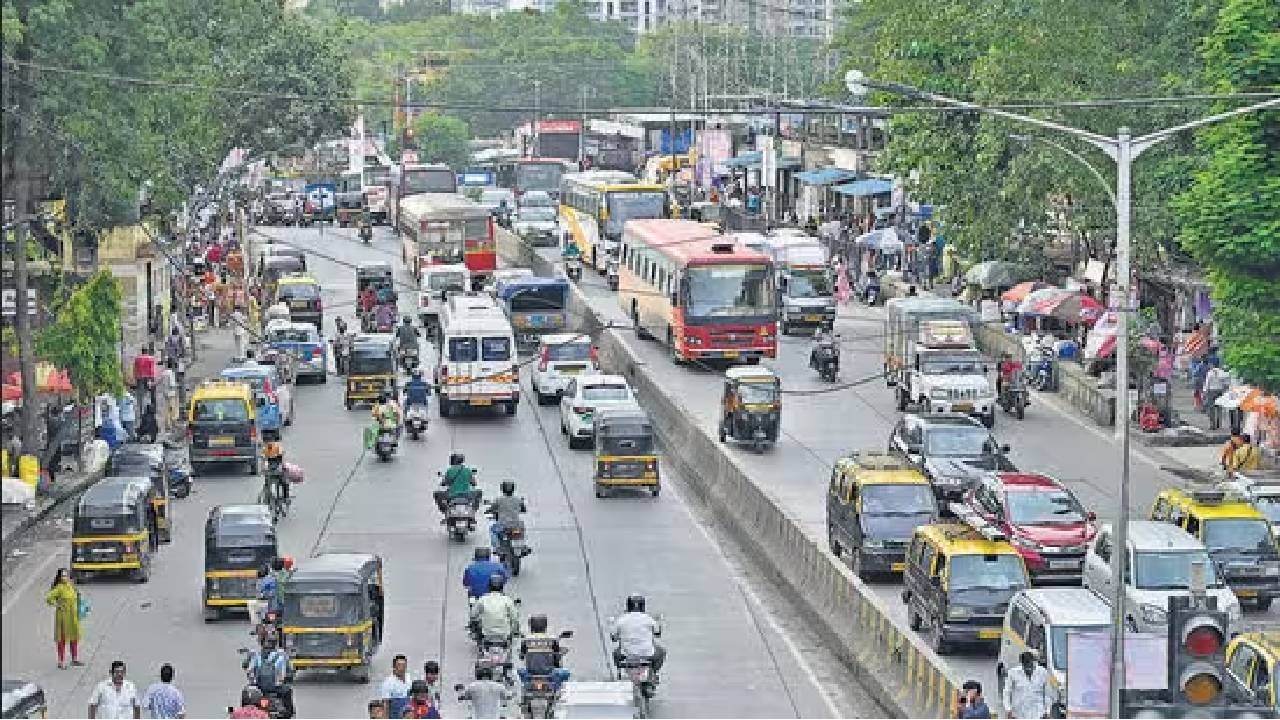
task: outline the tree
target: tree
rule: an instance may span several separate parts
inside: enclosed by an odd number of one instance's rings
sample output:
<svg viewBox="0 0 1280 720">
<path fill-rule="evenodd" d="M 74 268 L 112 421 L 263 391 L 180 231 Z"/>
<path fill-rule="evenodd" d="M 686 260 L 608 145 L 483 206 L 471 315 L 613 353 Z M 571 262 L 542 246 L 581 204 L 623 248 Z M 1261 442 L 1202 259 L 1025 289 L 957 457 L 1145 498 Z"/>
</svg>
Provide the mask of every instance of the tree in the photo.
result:
<svg viewBox="0 0 1280 720">
<path fill-rule="evenodd" d="M 466 122 L 457 118 L 436 113 L 424 113 L 416 118 L 412 126 L 414 142 L 417 148 L 420 161 L 434 163 L 444 163 L 452 167 L 459 168 L 465 166 L 470 154 L 469 142 L 472 135 Z"/>
<path fill-rule="evenodd" d="M 69 294 L 54 307 L 55 320 L 36 334 L 36 355 L 67 371 L 80 400 L 86 400 L 102 392 L 117 393 L 122 387 L 122 372 L 119 347 L 122 294 L 117 280 L 106 270 L 100 270 L 85 284 Z"/>
<path fill-rule="evenodd" d="M 1207 270 L 1215 303 L 1214 314 L 1226 364 L 1246 381 L 1280 393 L 1280 111 L 1253 114 L 1205 128 L 1198 133 L 1199 146 L 1208 154 L 1208 163 L 1194 177 L 1194 184 L 1175 201 L 1183 245 Z M 1280 6 L 1272 0 L 1225 0 L 1214 29 L 1201 47 L 1205 62 L 1206 91 L 1217 93 L 1274 92 L 1280 87 Z"/>
</svg>

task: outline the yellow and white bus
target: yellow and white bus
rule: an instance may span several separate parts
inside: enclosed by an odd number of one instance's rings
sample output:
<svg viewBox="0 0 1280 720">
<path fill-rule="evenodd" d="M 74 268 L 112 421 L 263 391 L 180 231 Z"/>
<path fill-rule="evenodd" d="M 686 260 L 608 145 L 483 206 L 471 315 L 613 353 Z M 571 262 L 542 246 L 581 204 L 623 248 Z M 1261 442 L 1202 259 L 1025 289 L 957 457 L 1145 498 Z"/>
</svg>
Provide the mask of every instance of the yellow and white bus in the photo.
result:
<svg viewBox="0 0 1280 720">
<path fill-rule="evenodd" d="M 585 262 L 600 272 L 606 271 L 609 258 L 617 256 L 624 224 L 629 220 L 667 218 L 670 214 L 670 203 L 665 189 L 662 185 L 639 183 L 632 174 L 618 171 L 604 170 L 567 174 L 561 180 L 559 202 L 559 224 L 563 242 L 576 244 Z"/>
</svg>

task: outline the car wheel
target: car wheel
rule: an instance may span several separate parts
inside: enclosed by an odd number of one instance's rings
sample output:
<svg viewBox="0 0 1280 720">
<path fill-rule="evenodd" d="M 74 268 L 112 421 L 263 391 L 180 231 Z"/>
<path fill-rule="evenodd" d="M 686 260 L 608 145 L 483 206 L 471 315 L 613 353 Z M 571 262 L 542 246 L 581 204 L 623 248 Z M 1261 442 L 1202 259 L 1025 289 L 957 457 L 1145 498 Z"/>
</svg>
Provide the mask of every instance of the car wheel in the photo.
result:
<svg viewBox="0 0 1280 720">
<path fill-rule="evenodd" d="M 538 405 L 543 406 L 551 404 L 554 396 L 551 396 L 543 393 L 535 388 L 535 391 Z"/>
<path fill-rule="evenodd" d="M 950 649 L 943 632 L 942 623 L 939 619 L 931 623 L 929 638 L 929 644 L 936 654 L 941 655 L 945 655 L 949 653 Z"/>
<path fill-rule="evenodd" d="M 842 553 L 842 549 L 836 537 L 834 526 L 828 523 L 828 542 L 830 551 L 835 557 L 840 558 Z"/>
<path fill-rule="evenodd" d="M 256 458 L 247 462 L 247 470 L 248 474 L 252 475 L 256 475 L 258 472 L 258 463 Z"/>
<path fill-rule="evenodd" d="M 506 404 L 506 414 L 510 416 L 516 416 L 518 409 L 518 402 L 514 400 Z"/>
<path fill-rule="evenodd" d="M 1267 596 L 1269 597 L 1259 597 L 1256 602 L 1256 606 L 1259 611 L 1264 612 L 1270 609 L 1274 598 Z"/>
<path fill-rule="evenodd" d="M 922 619 L 915 609 L 914 603 L 908 601 L 908 625 L 911 630 L 915 631 L 919 631 L 923 624 Z"/>
</svg>

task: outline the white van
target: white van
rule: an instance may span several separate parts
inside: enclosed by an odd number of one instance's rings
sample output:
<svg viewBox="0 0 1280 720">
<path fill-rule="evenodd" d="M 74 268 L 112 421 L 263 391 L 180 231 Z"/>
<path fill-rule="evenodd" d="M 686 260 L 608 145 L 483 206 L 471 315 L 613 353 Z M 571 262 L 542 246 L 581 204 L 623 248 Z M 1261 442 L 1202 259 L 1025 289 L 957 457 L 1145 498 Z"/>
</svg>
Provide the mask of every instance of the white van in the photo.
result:
<svg viewBox="0 0 1280 720">
<path fill-rule="evenodd" d="M 439 397 L 438 404 L 440 417 L 449 417 L 454 411 L 463 407 L 477 407 L 504 406 L 508 415 L 516 415 L 520 397 L 519 370 L 514 333 L 508 320 L 498 311 L 496 316 L 486 308 L 458 307 L 449 319 L 442 316 L 443 323 L 436 379 Z M 452 295 L 450 305 L 458 297 Z"/>
<path fill-rule="evenodd" d="M 464 264 L 450 264 L 446 265 L 423 265 L 418 294 L 418 315 L 425 328 L 439 322 L 440 307 L 446 302 L 447 294 L 455 292 L 465 292 L 470 286 L 470 272 Z"/>
<path fill-rule="evenodd" d="M 1008 671 L 1018 666 L 1023 651 L 1034 651 L 1049 673 L 1049 683 L 1053 702 L 1050 717 L 1065 718 L 1067 679 L 1067 638 L 1070 633 L 1109 632 L 1111 619 L 1110 605 L 1090 589 L 1077 587 L 1056 588 L 1036 588 L 1019 591 L 1010 601 L 1004 620 L 996 670 L 998 696 L 1002 696 Z"/>
</svg>

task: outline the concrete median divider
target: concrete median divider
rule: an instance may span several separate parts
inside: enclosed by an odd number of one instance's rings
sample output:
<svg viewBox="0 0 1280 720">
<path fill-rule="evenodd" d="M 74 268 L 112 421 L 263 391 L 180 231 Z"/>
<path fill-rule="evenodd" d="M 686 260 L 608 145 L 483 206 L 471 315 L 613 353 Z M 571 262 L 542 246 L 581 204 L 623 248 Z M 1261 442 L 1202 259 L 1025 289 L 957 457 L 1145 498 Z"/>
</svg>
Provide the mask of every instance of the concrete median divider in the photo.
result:
<svg viewBox="0 0 1280 720">
<path fill-rule="evenodd" d="M 888 713 L 900 717 L 954 717 L 953 703 L 959 684 L 940 659 L 912 631 L 893 622 L 887 609 L 843 562 L 829 553 L 825 538 L 812 536 L 798 518 L 791 516 L 771 492 L 754 481 L 739 458 L 697 423 L 692 414 L 662 386 L 628 343 L 636 341 L 632 331 L 610 327 L 600 321 L 575 286 L 570 307 L 581 332 L 595 332 L 602 365 L 609 371 L 627 376 L 649 414 L 665 451 L 664 462 L 676 467 L 719 526 L 731 532 L 735 539 L 791 598 L 831 648 L 859 676 L 862 683 Z M 500 252 L 512 263 L 530 266 L 540 275 L 554 275 L 555 267 L 536 253 L 509 241 L 499 243 Z"/>
</svg>

